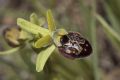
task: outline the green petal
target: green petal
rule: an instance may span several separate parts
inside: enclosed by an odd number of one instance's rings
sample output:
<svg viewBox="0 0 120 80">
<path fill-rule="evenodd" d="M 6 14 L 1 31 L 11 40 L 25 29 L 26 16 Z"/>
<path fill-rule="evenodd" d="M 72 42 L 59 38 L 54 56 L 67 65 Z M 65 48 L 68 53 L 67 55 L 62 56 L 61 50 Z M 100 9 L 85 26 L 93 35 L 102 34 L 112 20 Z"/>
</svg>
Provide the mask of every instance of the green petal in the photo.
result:
<svg viewBox="0 0 120 80">
<path fill-rule="evenodd" d="M 34 43 L 34 47 L 36 48 L 40 48 L 48 45 L 49 44 L 50 44 L 51 39 L 50 35 L 47 35 L 39 39 Z"/>
<path fill-rule="evenodd" d="M 52 17 L 52 13 L 50 9 L 49 11 L 48 9 L 47 13 L 46 17 L 47 16 L 48 28 L 50 31 L 54 31 L 56 28 L 53 16 Z"/>
<path fill-rule="evenodd" d="M 44 26 L 44 25 L 46 22 L 45 18 L 40 18 L 39 20 L 39 24 L 40 26 Z"/>
<path fill-rule="evenodd" d="M 64 29 L 56 29 L 56 31 L 53 31 L 52 35 L 51 35 L 54 43 L 56 44 L 54 45 L 61 46 L 60 39 L 63 35 L 68 34 L 68 32 Z"/>
<path fill-rule="evenodd" d="M 19 39 L 25 40 L 28 39 L 32 39 L 32 36 L 25 31 L 23 30 L 21 30 L 20 34 Z"/>
<path fill-rule="evenodd" d="M 49 57 L 55 49 L 55 47 L 56 46 L 52 45 L 46 49 L 42 51 L 37 55 L 36 66 L 36 71 L 38 72 L 42 71 L 45 65 L 45 64 Z"/>
<path fill-rule="evenodd" d="M 32 13 L 30 16 L 30 22 L 31 22 L 37 25 L 40 25 L 38 17 L 35 13 Z"/>
<path fill-rule="evenodd" d="M 43 28 L 28 21 L 21 18 L 18 18 L 17 21 L 17 25 L 18 25 L 24 30 L 30 33 L 35 34 L 42 34 L 40 35 L 45 36 L 49 34 L 50 33 L 48 29 Z"/>
</svg>

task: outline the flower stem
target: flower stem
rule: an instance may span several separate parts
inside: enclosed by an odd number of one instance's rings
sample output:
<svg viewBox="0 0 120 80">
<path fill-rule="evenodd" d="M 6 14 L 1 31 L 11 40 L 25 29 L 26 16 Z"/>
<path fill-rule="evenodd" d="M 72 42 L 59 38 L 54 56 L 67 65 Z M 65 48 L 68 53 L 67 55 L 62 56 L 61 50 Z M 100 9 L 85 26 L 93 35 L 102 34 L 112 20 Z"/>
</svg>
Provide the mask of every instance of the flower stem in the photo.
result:
<svg viewBox="0 0 120 80">
<path fill-rule="evenodd" d="M 98 63 L 98 59 L 97 46 L 96 33 L 96 21 L 94 15 L 96 12 L 96 0 L 93 0 L 92 7 L 92 11 L 91 16 L 92 14 L 91 23 L 91 27 L 90 25 L 91 31 L 91 39 L 93 47 L 93 53 L 92 60 L 94 73 L 94 79 L 96 80 L 100 80 L 100 77 L 98 71 L 99 73 Z"/>
<path fill-rule="evenodd" d="M 19 47 L 15 47 L 17 48 L 13 48 L 9 50 L 3 51 L 0 52 L 0 55 L 6 55 L 16 52 L 21 48 Z"/>
</svg>

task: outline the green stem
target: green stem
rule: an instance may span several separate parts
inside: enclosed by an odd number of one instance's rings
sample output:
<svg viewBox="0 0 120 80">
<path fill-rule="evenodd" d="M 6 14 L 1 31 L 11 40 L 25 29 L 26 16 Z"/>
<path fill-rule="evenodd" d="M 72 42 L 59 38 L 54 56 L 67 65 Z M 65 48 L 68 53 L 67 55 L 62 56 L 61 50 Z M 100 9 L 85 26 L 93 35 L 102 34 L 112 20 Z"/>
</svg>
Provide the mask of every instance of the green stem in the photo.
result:
<svg viewBox="0 0 120 80">
<path fill-rule="evenodd" d="M 20 48 L 21 47 L 15 47 L 17 48 L 12 48 L 12 49 L 0 52 L 0 55 L 6 55 L 17 52 Z"/>
<path fill-rule="evenodd" d="M 100 80 L 99 72 L 98 63 L 98 59 L 97 46 L 96 33 L 96 21 L 94 15 L 96 12 L 96 0 L 93 0 L 92 9 L 92 14 L 91 12 L 92 17 L 91 20 L 91 24 L 90 29 L 91 27 L 91 38 L 93 49 L 93 54 L 92 59 L 93 65 L 94 75 L 94 79 L 96 80 Z"/>
</svg>

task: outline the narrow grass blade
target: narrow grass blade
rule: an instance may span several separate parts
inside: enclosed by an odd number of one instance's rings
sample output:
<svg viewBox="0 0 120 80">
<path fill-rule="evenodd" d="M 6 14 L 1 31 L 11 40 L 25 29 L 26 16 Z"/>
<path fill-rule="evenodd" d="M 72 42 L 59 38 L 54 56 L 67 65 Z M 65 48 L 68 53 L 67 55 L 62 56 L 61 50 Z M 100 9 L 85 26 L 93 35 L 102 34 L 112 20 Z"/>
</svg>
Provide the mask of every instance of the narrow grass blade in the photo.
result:
<svg viewBox="0 0 120 80">
<path fill-rule="evenodd" d="M 56 28 L 54 18 L 53 18 L 51 10 L 48 10 L 46 16 L 47 16 L 48 28 L 50 31 L 54 31 Z"/>
<path fill-rule="evenodd" d="M 120 51 L 120 41 L 118 41 L 118 40 L 114 38 L 115 37 L 110 35 L 112 34 L 109 34 L 106 30 L 105 32 L 107 36 L 113 44 L 115 48 L 119 51 Z"/>
<path fill-rule="evenodd" d="M 44 67 L 46 62 L 52 53 L 54 51 L 55 47 L 56 46 L 52 45 L 46 49 L 42 51 L 37 55 L 36 66 L 36 70 L 37 72 L 41 72 L 42 71 Z"/>
<path fill-rule="evenodd" d="M 49 30 L 36 25 L 28 21 L 21 18 L 18 18 L 17 21 L 17 25 L 18 25 L 24 30 L 30 33 L 35 34 L 42 34 L 40 35 L 44 36 L 49 34 Z"/>
<path fill-rule="evenodd" d="M 90 32 L 90 30 L 91 26 L 90 28 L 92 16 L 91 15 L 91 9 L 87 8 L 89 7 L 85 5 L 85 1 L 83 0 L 79 0 L 80 5 L 80 9 L 83 16 L 82 16 L 84 19 L 85 25 L 84 23 L 85 29 L 84 30 L 86 31 L 83 31 L 83 35 L 84 33 L 86 37 L 87 35 L 88 39 L 90 39 L 90 35 L 91 36 L 89 32 Z M 87 33 L 86 34 L 86 32 L 87 32 Z"/>
<path fill-rule="evenodd" d="M 39 39 L 34 43 L 34 47 L 37 48 L 39 48 L 49 45 L 51 40 L 51 36 L 49 35 L 47 35 Z"/>
<path fill-rule="evenodd" d="M 119 34 L 120 32 L 120 30 L 119 32 L 120 28 L 119 25 L 120 27 L 119 20 L 116 18 L 115 13 L 114 15 L 111 9 L 106 2 L 105 7 L 106 11 L 108 15 L 108 17 L 110 21 L 110 22 L 112 25 L 112 26 L 116 32 L 117 31 Z"/>
<path fill-rule="evenodd" d="M 91 15 L 91 19 L 90 23 L 91 21 L 90 26 L 90 28 L 91 32 L 90 30 L 91 35 L 91 39 L 93 51 L 92 60 L 93 70 L 94 76 L 94 80 L 100 80 L 100 74 L 99 69 L 98 58 L 98 54 L 97 41 L 96 28 L 96 19 L 94 15 L 96 12 L 96 6 L 97 8 L 96 1 L 98 0 L 93 0 L 92 5 L 91 4 L 92 9 L 91 12 L 92 10 Z"/>
<path fill-rule="evenodd" d="M 118 33 L 111 28 L 109 24 L 107 24 L 107 23 L 100 15 L 96 14 L 96 18 L 103 26 L 102 27 L 112 36 L 117 40 L 120 42 L 120 37 Z"/>
</svg>

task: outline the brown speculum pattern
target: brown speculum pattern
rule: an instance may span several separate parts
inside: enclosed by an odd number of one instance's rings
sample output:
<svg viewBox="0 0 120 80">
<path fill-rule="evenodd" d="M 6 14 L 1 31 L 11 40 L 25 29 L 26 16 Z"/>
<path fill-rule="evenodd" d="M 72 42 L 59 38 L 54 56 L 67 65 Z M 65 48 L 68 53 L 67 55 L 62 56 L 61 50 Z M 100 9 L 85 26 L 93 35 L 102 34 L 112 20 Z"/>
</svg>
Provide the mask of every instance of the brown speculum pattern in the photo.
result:
<svg viewBox="0 0 120 80">
<path fill-rule="evenodd" d="M 86 57 L 92 53 L 92 48 L 89 42 L 78 33 L 76 32 L 70 32 L 67 34 L 62 36 L 60 39 L 61 46 L 58 46 L 58 49 L 62 55 L 63 54 L 65 57 L 72 58 L 79 58 Z"/>
</svg>

